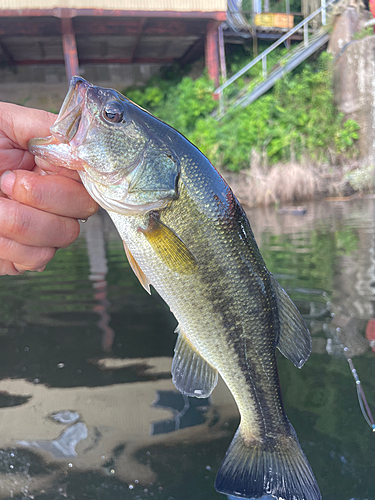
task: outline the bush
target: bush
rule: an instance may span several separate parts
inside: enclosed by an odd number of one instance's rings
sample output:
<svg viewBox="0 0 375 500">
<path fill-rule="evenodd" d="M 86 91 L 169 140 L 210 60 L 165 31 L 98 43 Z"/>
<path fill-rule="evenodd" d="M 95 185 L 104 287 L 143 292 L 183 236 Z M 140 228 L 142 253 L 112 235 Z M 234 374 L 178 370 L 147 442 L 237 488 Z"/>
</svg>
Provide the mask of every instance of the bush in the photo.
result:
<svg viewBox="0 0 375 500">
<path fill-rule="evenodd" d="M 190 140 L 218 167 L 234 171 L 238 171 L 249 167 L 251 150 L 255 148 L 263 154 L 269 164 L 309 157 L 317 163 L 330 163 L 338 157 L 350 157 L 356 154 L 355 142 L 357 138 L 358 124 L 352 120 L 343 121 L 343 116 L 335 109 L 331 84 L 331 57 L 326 53 L 322 53 L 315 67 L 307 64 L 277 82 L 273 89 L 246 108 L 230 108 L 225 116 L 218 122 L 211 114 L 218 106 L 218 102 L 212 99 L 213 84 L 205 74 L 196 80 L 186 76 L 170 81 L 155 77 L 144 89 L 133 89 L 125 93 L 133 100 L 178 130 Z M 251 73 L 252 81 L 261 79 L 261 67 L 257 68 L 252 67 Z M 244 75 L 235 86 L 237 91 L 249 83 L 249 76 Z M 227 97 L 234 93 L 233 88 L 228 91 Z M 239 61 L 235 60 L 235 65 L 238 70 Z"/>
</svg>

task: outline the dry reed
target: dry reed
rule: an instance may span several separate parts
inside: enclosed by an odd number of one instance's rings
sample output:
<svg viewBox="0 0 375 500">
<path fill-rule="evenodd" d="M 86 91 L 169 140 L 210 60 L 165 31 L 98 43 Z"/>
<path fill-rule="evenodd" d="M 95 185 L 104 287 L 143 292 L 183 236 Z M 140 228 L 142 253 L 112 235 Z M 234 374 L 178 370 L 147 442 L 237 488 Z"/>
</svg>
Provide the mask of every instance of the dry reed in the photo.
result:
<svg viewBox="0 0 375 500">
<path fill-rule="evenodd" d="M 321 182 L 319 177 L 312 167 L 306 166 L 297 163 L 277 164 L 266 171 L 256 162 L 252 162 L 252 167 L 250 171 L 246 176 L 241 188 L 236 190 L 237 195 L 249 206 L 266 205 L 273 203 L 285 203 L 311 199 L 322 189 Z"/>
</svg>

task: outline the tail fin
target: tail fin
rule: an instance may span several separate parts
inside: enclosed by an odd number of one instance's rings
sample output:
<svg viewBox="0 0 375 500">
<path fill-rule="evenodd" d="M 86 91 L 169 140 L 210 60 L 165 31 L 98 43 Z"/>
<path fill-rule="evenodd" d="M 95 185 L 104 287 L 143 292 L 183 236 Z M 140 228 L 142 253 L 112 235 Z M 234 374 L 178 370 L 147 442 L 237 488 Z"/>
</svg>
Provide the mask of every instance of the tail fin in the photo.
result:
<svg viewBox="0 0 375 500">
<path fill-rule="evenodd" d="M 245 498 L 259 498 L 265 495 L 272 495 L 281 500 L 321 500 L 321 495 L 313 473 L 299 444 L 294 430 L 291 425 L 291 435 L 265 441 L 256 441 L 248 445 L 243 439 L 239 428 L 228 450 L 218 473 L 215 483 L 215 488 L 218 492 Z"/>
</svg>

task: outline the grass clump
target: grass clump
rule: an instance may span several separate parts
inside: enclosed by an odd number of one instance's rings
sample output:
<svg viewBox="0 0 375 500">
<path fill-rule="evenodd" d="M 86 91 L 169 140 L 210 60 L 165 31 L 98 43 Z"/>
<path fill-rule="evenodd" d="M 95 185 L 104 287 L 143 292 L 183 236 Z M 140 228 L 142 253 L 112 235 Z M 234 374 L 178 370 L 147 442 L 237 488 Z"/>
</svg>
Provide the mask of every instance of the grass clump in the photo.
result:
<svg viewBox="0 0 375 500">
<path fill-rule="evenodd" d="M 369 36 L 373 36 L 374 34 L 374 26 L 367 26 L 369 27 L 365 27 L 361 30 L 353 34 L 353 40 L 360 40 Z"/>
</svg>

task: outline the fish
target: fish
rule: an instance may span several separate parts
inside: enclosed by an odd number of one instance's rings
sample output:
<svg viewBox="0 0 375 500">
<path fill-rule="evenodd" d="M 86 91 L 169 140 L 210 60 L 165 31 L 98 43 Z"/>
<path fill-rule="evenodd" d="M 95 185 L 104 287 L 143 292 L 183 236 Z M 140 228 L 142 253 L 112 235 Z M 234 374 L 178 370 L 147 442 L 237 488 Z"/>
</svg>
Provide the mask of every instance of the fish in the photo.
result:
<svg viewBox="0 0 375 500">
<path fill-rule="evenodd" d="M 151 284 L 168 305 L 178 322 L 177 337 L 172 364 L 172 380 L 177 389 L 186 395 L 201 398 L 209 398 L 217 383 L 219 374 L 233 395 L 241 417 L 239 426 L 217 473 L 215 488 L 220 493 L 245 498 L 257 498 L 268 495 L 285 500 L 320 500 L 321 495 L 313 473 L 283 406 L 276 360 L 276 348 L 297 367 L 301 368 L 311 353 L 311 336 L 296 306 L 265 265 L 246 214 L 227 183 L 206 157 L 180 133 L 115 90 L 96 86 L 77 76 L 72 78 L 69 90 L 48 138 L 33 138 L 28 145 L 31 153 L 52 163 L 77 170 L 87 191 L 110 215 L 122 239 L 129 263 L 144 288 L 149 292 Z"/>
</svg>

